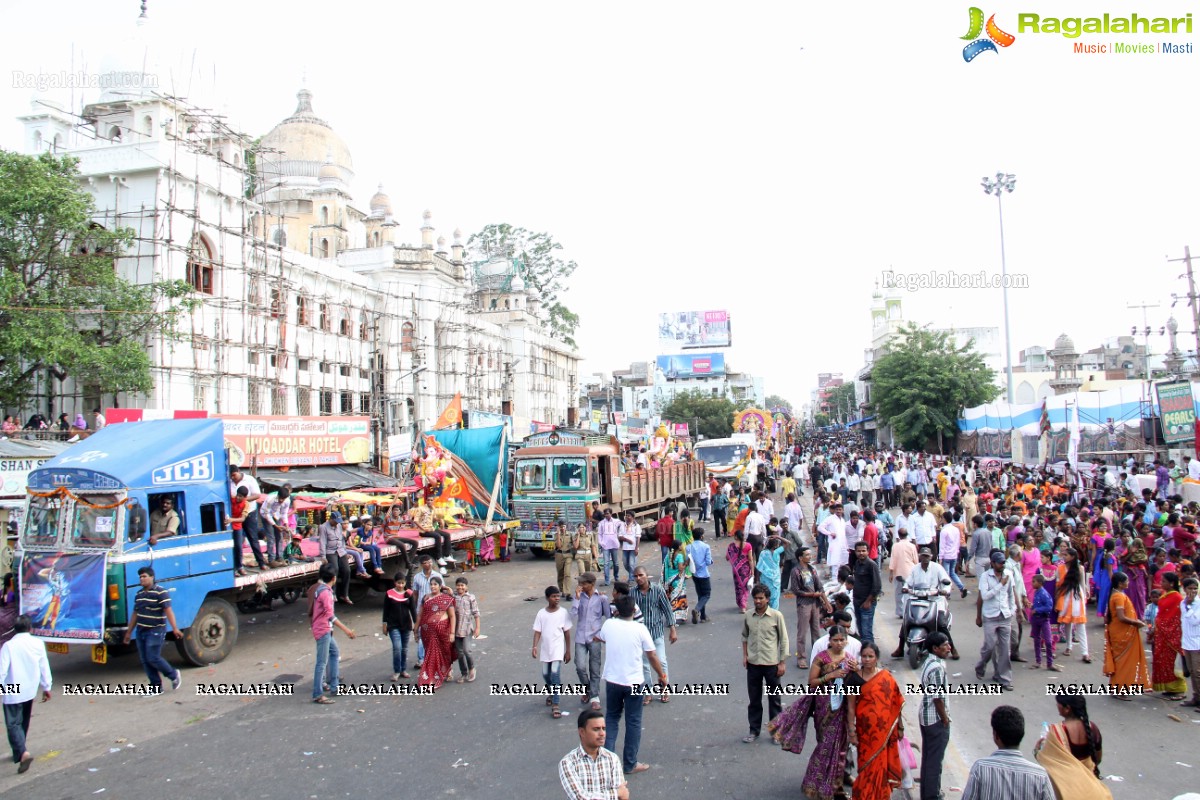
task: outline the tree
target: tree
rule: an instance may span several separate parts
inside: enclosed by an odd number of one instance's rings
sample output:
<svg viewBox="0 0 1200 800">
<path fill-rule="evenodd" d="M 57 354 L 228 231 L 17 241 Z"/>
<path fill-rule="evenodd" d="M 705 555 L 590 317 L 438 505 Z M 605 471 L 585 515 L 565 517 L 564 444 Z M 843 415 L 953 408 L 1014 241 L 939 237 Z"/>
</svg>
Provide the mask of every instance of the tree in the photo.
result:
<svg viewBox="0 0 1200 800">
<path fill-rule="evenodd" d="M 47 371 L 60 380 L 71 377 L 82 387 L 101 393 L 144 392 L 152 388 L 147 344 L 150 334 L 174 335 L 178 315 L 192 304 L 187 298 L 193 291 L 186 281 L 162 281 L 147 285 L 134 285 L 117 276 L 115 261 L 132 242 L 135 233 L 129 229 L 107 230 L 92 222 L 94 199 L 80 188 L 75 159 L 44 154 L 28 156 L 0 150 L 0 406 L 25 407 L 32 401 L 38 373 Z"/>
<path fill-rule="evenodd" d="M 817 427 L 826 427 L 831 424 L 831 420 L 828 414 L 821 412 L 819 412 L 813 415 L 813 424 Z"/>
<path fill-rule="evenodd" d="M 528 291 L 539 295 L 542 309 L 541 314 L 552 337 L 574 347 L 579 318 L 558 300 L 558 296 L 566 287 L 566 281 L 578 267 L 575 261 L 561 259 L 556 252 L 564 248 L 547 233 L 537 233 L 505 223 L 488 225 L 470 237 L 467 244 L 475 258 L 484 261 L 499 257 L 520 259 L 524 266 L 524 279 Z"/>
<path fill-rule="evenodd" d="M 765 400 L 765 407 L 770 410 L 778 408 L 782 408 L 790 412 L 793 408 L 791 403 L 781 396 L 772 394 L 767 396 Z"/>
<path fill-rule="evenodd" d="M 836 420 L 846 423 L 858 418 L 858 403 L 854 383 L 850 382 L 834 387 L 830 392 L 828 401 L 831 411 L 831 416 Z"/>
<path fill-rule="evenodd" d="M 698 390 L 676 394 L 671 401 L 661 412 L 662 419 L 680 423 L 689 423 L 693 438 L 701 435 L 707 438 L 722 438 L 730 436 L 733 431 L 733 417 L 737 410 L 736 405 L 724 397 L 719 396 L 715 397 Z"/>
<path fill-rule="evenodd" d="M 952 443 L 957 432 L 957 421 L 963 409 L 993 401 L 1001 391 L 993 382 L 995 374 L 986 364 L 972 341 L 961 347 L 956 346 L 947 333 L 920 328 L 911 323 L 900 330 L 902 339 L 892 344 L 872 368 L 873 398 L 877 415 L 892 428 L 897 439 L 906 448 L 926 448 L 940 434 Z"/>
</svg>

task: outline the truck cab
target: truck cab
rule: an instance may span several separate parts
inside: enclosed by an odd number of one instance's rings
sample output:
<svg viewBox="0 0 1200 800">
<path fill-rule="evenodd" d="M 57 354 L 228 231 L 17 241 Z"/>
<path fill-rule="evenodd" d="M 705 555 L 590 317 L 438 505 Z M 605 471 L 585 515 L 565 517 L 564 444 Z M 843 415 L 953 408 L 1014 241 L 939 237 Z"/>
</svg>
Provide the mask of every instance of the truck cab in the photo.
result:
<svg viewBox="0 0 1200 800">
<path fill-rule="evenodd" d="M 743 485 L 752 486 L 757 478 L 757 469 L 758 463 L 755 457 L 754 437 L 750 434 L 736 434 L 728 438 L 710 439 L 698 442 L 695 446 L 695 457 L 704 462 L 709 473 L 720 479 L 734 480 Z"/>
<path fill-rule="evenodd" d="M 221 595 L 230 593 L 234 585 L 231 530 L 224 524 L 230 498 L 222 421 L 213 419 L 151 421 L 110 425 L 56 457 L 29 475 L 27 509 L 20 535 L 17 563 L 21 610 L 33 618 L 33 635 L 60 646 L 71 642 L 92 645 L 95 661 L 106 659 L 105 646 L 121 643 L 139 586 L 138 569 L 151 565 L 157 582 L 169 591 L 177 623 L 186 636 L 175 643 L 183 656 L 196 665 L 219 662 L 232 649 L 237 637 L 236 609 Z M 172 512 L 179 519 L 176 533 L 151 543 L 151 519 L 168 519 Z"/>
</svg>

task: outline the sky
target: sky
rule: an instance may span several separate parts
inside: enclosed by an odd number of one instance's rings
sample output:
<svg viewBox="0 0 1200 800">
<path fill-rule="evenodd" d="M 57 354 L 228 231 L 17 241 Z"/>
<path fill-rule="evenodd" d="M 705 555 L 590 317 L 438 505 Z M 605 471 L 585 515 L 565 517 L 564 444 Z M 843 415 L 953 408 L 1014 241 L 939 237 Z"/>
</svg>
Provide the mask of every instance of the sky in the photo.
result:
<svg viewBox="0 0 1200 800">
<path fill-rule="evenodd" d="M 401 226 L 400 241 L 418 242 L 422 210 L 430 209 L 440 236 L 502 222 L 552 234 L 579 265 L 563 301 L 582 317 L 578 337 L 584 376 L 655 358 L 659 312 L 725 309 L 732 317 L 733 345 L 725 354 L 730 368 L 764 377 L 766 391 L 804 405 L 820 372 L 856 373 L 871 339 L 870 296 L 882 273 L 1000 272 L 997 201 L 981 190 L 980 177 L 1001 171 L 1017 175 L 1016 190 L 1002 199 L 1007 272 L 1025 276 L 1028 288 L 1009 290 L 1013 359 L 1027 345 L 1049 346 L 1065 331 L 1082 351 L 1144 323 L 1140 302 L 1161 304 L 1145 313 L 1156 332 L 1171 313 L 1171 293 L 1186 294 L 1179 257 L 1190 243 L 1200 271 L 1196 88 L 1200 70 L 1200 15 L 1191 34 L 1086 34 L 1077 38 L 1018 29 L 1018 13 L 1052 17 L 1121 16 L 1184 17 L 1195 5 L 1175 0 L 1136 3 L 1029 0 L 981 9 L 1016 41 L 965 62 L 970 3 L 676 2 L 584 4 L 553 2 L 256 2 L 149 0 L 163 88 L 227 115 L 232 125 L 258 137 L 293 112 L 302 80 L 313 94 L 313 108 L 345 139 L 353 155 L 360 208 L 383 182 Z M 13 87 L 0 92 L 0 147 L 20 150 L 32 93 L 17 76 L 74 69 L 95 73 L 122 56 L 138 14 L 138 2 L 59 0 L 51 27 L 38 3 L 8 7 L 0 74 L 14 74 Z M 938 327 L 1001 326 L 1001 290 L 929 288 L 904 293 L 904 317 Z M 1190 44 L 1192 54 L 1074 53 L 1073 44 L 1164 43 Z M 1176 308 L 1182 350 L 1195 350 L 1194 326 L 1182 301 Z M 45 96 L 69 104 L 70 92 L 50 89 Z M 99 92 L 74 92 L 75 109 Z M 1155 354 L 1168 346 L 1156 333 L 1149 342 Z"/>
</svg>

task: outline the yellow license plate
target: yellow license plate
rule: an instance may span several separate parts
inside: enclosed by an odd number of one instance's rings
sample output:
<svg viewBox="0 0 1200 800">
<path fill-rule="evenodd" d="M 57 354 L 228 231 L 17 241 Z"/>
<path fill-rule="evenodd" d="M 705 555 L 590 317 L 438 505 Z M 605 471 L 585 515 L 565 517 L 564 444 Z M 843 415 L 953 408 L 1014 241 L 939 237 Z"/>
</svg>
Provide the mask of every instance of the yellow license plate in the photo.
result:
<svg viewBox="0 0 1200 800">
<path fill-rule="evenodd" d="M 62 654 L 67 654 L 69 651 L 69 647 L 68 643 L 52 642 L 45 643 L 46 651 Z"/>
<path fill-rule="evenodd" d="M 101 664 L 107 664 L 107 647 L 103 643 L 98 645 L 93 645 L 91 649 L 91 659 L 94 663 Z"/>
</svg>

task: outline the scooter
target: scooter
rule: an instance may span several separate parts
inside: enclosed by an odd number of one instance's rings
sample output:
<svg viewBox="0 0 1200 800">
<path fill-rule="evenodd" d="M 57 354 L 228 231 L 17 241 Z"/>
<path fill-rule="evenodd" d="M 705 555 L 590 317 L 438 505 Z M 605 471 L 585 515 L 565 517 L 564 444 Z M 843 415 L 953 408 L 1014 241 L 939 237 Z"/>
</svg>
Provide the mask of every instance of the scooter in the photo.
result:
<svg viewBox="0 0 1200 800">
<path fill-rule="evenodd" d="M 905 606 L 904 620 L 907 630 L 905 646 L 908 664 L 914 670 L 923 662 L 928 652 L 926 641 L 932 632 L 939 629 L 950 630 L 952 619 L 947 600 L 952 581 L 944 580 L 938 590 L 926 589 L 906 590 L 908 600 Z"/>
</svg>

